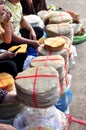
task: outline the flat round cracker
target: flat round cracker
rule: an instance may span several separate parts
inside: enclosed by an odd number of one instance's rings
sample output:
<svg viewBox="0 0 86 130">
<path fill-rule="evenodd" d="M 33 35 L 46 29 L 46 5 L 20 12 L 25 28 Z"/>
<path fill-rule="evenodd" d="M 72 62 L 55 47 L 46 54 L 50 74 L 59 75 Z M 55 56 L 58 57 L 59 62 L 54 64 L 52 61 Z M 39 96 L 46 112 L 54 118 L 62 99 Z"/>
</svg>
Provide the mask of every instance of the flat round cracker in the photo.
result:
<svg viewBox="0 0 86 130">
<path fill-rule="evenodd" d="M 62 37 L 59 36 L 57 37 L 46 38 L 44 41 L 44 48 L 47 50 L 55 51 L 59 50 L 65 45 L 66 41 L 67 40 Z"/>
</svg>

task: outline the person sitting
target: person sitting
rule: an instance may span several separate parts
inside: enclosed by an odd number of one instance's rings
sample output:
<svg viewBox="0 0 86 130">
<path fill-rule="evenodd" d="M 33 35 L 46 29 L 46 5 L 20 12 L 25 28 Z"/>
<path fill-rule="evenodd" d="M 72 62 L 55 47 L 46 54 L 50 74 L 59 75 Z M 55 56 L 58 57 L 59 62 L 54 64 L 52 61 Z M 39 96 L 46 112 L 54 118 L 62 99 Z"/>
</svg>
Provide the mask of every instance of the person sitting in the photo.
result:
<svg viewBox="0 0 86 130">
<path fill-rule="evenodd" d="M 16 57 L 16 54 L 6 50 L 8 49 L 6 48 L 4 48 L 4 42 L 8 47 L 11 42 L 12 38 L 13 29 L 11 25 L 11 22 L 9 21 L 12 15 L 8 10 L 6 10 L 4 6 L 5 0 L 1 0 L 0 3 L 0 72 L 6 72 L 12 75 L 14 79 L 17 74 L 17 69 L 16 64 L 13 60 L 14 57 Z"/>
<path fill-rule="evenodd" d="M 9 20 L 10 20 L 11 14 L 9 11 L 4 8 L 4 4 L 5 0 L 0 0 L 0 44 L 1 42 L 0 47 L 1 45 L 3 42 L 7 43 L 7 45 L 11 42 L 12 36 L 12 31 L 11 24 Z M 16 55 L 16 54 L 12 52 L 5 50 L 3 50 L 0 48 L 0 73 L 5 72 L 9 74 L 13 77 L 14 80 L 15 78 L 18 73 L 17 68 L 15 63 L 12 59 L 17 56 Z M 9 100 L 10 98 L 12 102 L 17 101 L 16 94 L 15 95 L 16 91 L 14 94 L 14 89 L 11 93 L 10 91 L 10 96 L 7 90 L 5 89 L 0 89 L 0 103 L 4 102 L 4 100 L 6 100 L 9 102 L 8 98 L 7 100 L 6 98 L 6 97 L 10 97 Z M 4 18 L 3 19 L 3 14 L 5 14 Z"/>
<path fill-rule="evenodd" d="M 11 42 L 12 35 L 12 31 L 11 24 L 9 20 L 11 16 L 11 13 L 8 11 L 4 9 L 4 2 L 6 1 L 2 0 L 2 3 L 0 3 L 0 20 L 2 20 L 2 22 L 0 24 L 0 44 L 1 42 L 0 47 L 3 42 L 4 42 L 8 44 Z M 6 72 L 12 75 L 14 79 L 17 74 L 17 70 L 16 65 L 11 59 L 16 56 L 16 54 L 6 50 L 2 50 L 2 48 L 0 48 L 0 72 Z M 7 15 L 4 17 L 4 21 L 3 18 L 3 14 Z"/>
<path fill-rule="evenodd" d="M 4 36 L 4 34 L 2 38 L 2 35 L 1 38 L 0 45 L 0 49 L 4 49 L 7 50 L 11 47 L 16 45 L 27 44 L 29 48 L 30 45 L 33 49 L 34 48 L 36 54 L 36 49 L 40 44 L 41 43 L 37 40 L 36 39 L 36 35 L 34 30 L 29 23 L 28 25 L 27 23 L 23 17 L 22 12 L 22 8 L 20 2 L 16 0 L 17 1 L 13 0 L 8 1 L 10 0 L 4 0 L 4 4 L 6 1 L 5 7 L 3 10 L 2 14 L 5 14 L 3 20 L 1 20 L 0 26 L 3 31 L 5 28 L 6 32 L 4 32 L 8 35 Z M 21 72 L 23 67 L 24 61 L 26 59 L 27 55 L 27 50 L 26 53 L 22 54 L 16 54 L 16 56 L 11 59 L 16 63 L 18 73 L 19 72 Z M 27 36 L 28 34 L 28 38 L 21 36 L 20 30 L 20 26 L 22 26 L 22 27 L 27 29 L 28 31 Z M 9 37 L 10 41 L 7 41 Z M 6 23 L 6 19 L 8 20 Z M 4 40 L 3 37 L 6 38 Z"/>
<path fill-rule="evenodd" d="M 38 11 L 43 10 L 47 10 L 47 7 L 46 0 L 22 0 L 20 1 L 23 9 L 23 13 L 24 15 L 37 14 Z"/>
<path fill-rule="evenodd" d="M 12 37 L 12 31 L 13 33 L 11 26 L 11 24 L 9 20 L 11 16 L 11 13 L 7 10 L 4 8 L 4 4 L 5 0 L 0 0 L 0 44 L 1 42 L 0 46 L 4 41 L 8 46 L 11 41 Z M 16 65 L 14 61 L 11 59 L 14 57 L 16 57 L 16 54 L 14 53 L 0 48 L 0 69 L 1 79 L 4 78 L 2 75 L 2 73 L 7 74 L 9 75 L 12 80 L 13 78 L 12 82 L 13 80 L 14 81 L 17 74 L 18 74 Z M 7 104 L 11 103 L 15 104 L 16 103 L 20 103 L 19 99 L 17 98 L 16 89 L 15 91 L 15 86 L 14 82 L 13 82 L 13 86 L 14 86 L 13 90 L 10 91 L 10 93 L 4 85 L 3 86 L 3 87 L 0 86 L 1 87 L 0 90 L 0 105 L 7 103 Z M 18 130 L 12 126 L 13 125 L 2 123 L 0 123 L 0 130 Z M 1 85 L 2 83 L 3 85 L 2 80 L 0 80 L 1 81 Z M 6 84 L 6 81 L 4 80 L 5 83 L 4 84 Z M 4 18 L 3 16 L 4 14 Z"/>
<path fill-rule="evenodd" d="M 35 46 L 36 44 L 36 48 L 38 44 L 37 41 L 30 41 L 33 40 L 34 40 L 38 39 L 37 40 L 41 37 L 42 37 L 43 33 L 43 30 L 38 27 L 39 28 L 35 28 L 33 27 L 28 23 L 27 22 L 24 17 L 23 15 L 23 11 L 21 10 L 23 10 L 21 5 L 20 0 L 15 0 L 17 1 L 11 0 L 6 0 L 6 8 L 11 11 L 12 15 L 11 21 L 13 25 L 14 29 L 14 33 L 18 35 L 21 35 L 25 38 L 28 38 L 25 40 L 26 39 L 23 39 L 21 40 L 27 43 L 30 42 L 28 43 L 33 45 L 31 46 Z M 29 40 L 29 42 L 27 39 L 30 38 L 32 40 Z M 20 31 L 20 29 L 21 27 L 22 29 L 21 30 L 24 30 L 22 31 Z M 33 43 L 30 43 L 31 42 Z"/>
<path fill-rule="evenodd" d="M 15 62 L 11 60 L 14 56 L 15 57 L 16 54 L 9 51 L 5 51 L 1 53 L 0 54 L 0 73 L 3 72 L 9 73 L 9 74 L 13 76 L 14 80 L 17 75 L 17 68 Z"/>
</svg>

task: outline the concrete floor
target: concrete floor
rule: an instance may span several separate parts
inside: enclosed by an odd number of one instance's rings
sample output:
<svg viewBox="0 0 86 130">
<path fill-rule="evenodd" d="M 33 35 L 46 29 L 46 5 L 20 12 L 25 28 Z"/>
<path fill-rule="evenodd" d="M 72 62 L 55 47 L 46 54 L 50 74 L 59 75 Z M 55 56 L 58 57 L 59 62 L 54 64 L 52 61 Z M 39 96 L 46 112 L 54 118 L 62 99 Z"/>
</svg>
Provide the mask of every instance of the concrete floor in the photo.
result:
<svg viewBox="0 0 86 130">
<path fill-rule="evenodd" d="M 70 8 L 70 10 L 74 11 L 80 15 L 80 18 L 83 25 L 84 26 L 86 27 L 86 0 L 46 0 L 47 4 L 47 5 L 54 4 L 58 9 L 58 7 L 62 7 L 64 10 L 69 10 Z"/>
<path fill-rule="evenodd" d="M 73 92 L 73 99 L 72 103 L 70 107 L 70 114 L 72 114 L 72 116 L 79 119 L 84 120 L 86 121 L 86 42 L 79 44 L 75 46 L 77 51 L 77 56 L 75 62 L 76 62 L 74 68 L 70 70 L 70 74 L 72 74 L 72 82 L 71 89 Z M 57 6 L 57 7 L 61 7 L 66 10 L 70 10 L 69 9 L 76 12 L 80 15 L 80 20 L 83 25 L 83 27 L 85 27 L 86 29 L 86 0 L 45 0 L 47 1 L 47 5 L 53 4 Z M 85 125 L 81 125 L 78 123 L 72 122 L 71 125 L 70 130 L 86 130 L 86 126 Z"/>
</svg>

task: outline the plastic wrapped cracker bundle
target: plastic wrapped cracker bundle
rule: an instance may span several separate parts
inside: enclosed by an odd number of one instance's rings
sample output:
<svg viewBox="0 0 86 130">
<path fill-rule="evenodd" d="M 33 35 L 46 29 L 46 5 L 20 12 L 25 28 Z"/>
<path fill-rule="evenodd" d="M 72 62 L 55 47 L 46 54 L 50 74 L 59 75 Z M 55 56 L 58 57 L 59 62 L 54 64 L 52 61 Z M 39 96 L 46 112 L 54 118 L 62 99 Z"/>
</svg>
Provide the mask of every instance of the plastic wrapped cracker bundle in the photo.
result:
<svg viewBox="0 0 86 130">
<path fill-rule="evenodd" d="M 78 23 L 72 23 L 72 26 L 74 31 L 74 35 L 76 35 L 80 32 L 83 27 L 84 26 L 80 23 L 76 24 Z"/>
<path fill-rule="evenodd" d="M 60 111 L 56 108 L 54 107 L 56 106 L 51 106 L 51 107 L 44 109 L 43 109 L 27 108 L 16 116 L 14 120 L 13 124 L 15 127 L 16 128 L 19 130 L 29 130 L 27 129 L 32 128 L 36 127 L 35 128 L 37 127 L 41 129 L 41 127 L 49 128 L 55 130 L 65 130 L 65 129 L 67 125 L 68 124 L 67 119 L 64 113 Z"/>
<path fill-rule="evenodd" d="M 53 38 L 52 42 L 53 42 L 53 49 L 54 49 L 54 51 L 52 51 L 49 49 L 49 47 L 47 47 L 47 50 L 45 46 L 45 43 L 40 45 L 38 48 L 38 54 L 39 56 L 48 56 L 48 55 L 61 55 L 64 59 L 65 60 L 65 68 L 68 73 L 68 69 L 69 69 L 69 58 L 70 58 L 70 54 L 71 54 L 70 48 L 68 44 L 66 44 L 67 43 L 65 38 L 65 43 L 63 47 L 59 49 L 57 49 L 57 51 L 56 51 L 56 48 L 57 48 L 56 45 L 58 46 L 59 45 L 58 40 L 56 41 L 56 38 L 55 39 Z M 50 39 L 50 42 L 48 43 L 48 46 L 51 46 L 52 47 L 52 45 L 51 45 L 52 43 L 51 43 L 51 38 L 48 38 L 48 40 L 45 41 L 49 41 L 49 39 Z M 63 39 L 63 37 L 62 38 Z M 49 45 L 50 44 L 50 45 Z M 55 45 L 55 46 L 54 45 Z M 55 48 L 55 49 L 54 48 Z"/>
<path fill-rule="evenodd" d="M 17 76 L 15 81 L 17 93 L 17 95 L 21 102 L 26 105 L 31 107 L 40 108 L 45 108 L 53 105 L 57 101 L 60 96 L 61 91 L 62 91 L 60 87 L 59 80 L 59 75 L 55 68 L 54 68 L 50 66 L 46 67 L 45 66 L 41 66 L 39 67 L 35 67 L 29 68 L 18 74 L 18 76 Z"/>
<path fill-rule="evenodd" d="M 67 44 L 70 49 L 72 45 L 72 40 L 66 36 L 60 36 L 67 41 L 66 42 L 65 44 Z"/>
<path fill-rule="evenodd" d="M 37 13 L 37 14 L 44 22 L 48 21 L 51 16 L 52 12 L 53 11 L 42 10 Z"/>
<path fill-rule="evenodd" d="M 69 23 L 67 22 L 72 23 L 73 21 L 73 19 L 70 14 L 64 11 L 52 11 L 51 17 L 49 19 L 49 23 L 52 24 L 66 23 Z"/>
<path fill-rule="evenodd" d="M 31 61 L 30 65 L 31 67 L 44 66 L 52 66 L 53 67 L 58 71 L 59 75 L 60 84 L 62 88 L 62 95 L 65 91 L 65 76 L 66 78 L 65 65 L 64 58 L 60 55 L 53 55 L 49 56 L 40 56 L 36 57 Z"/>
<path fill-rule="evenodd" d="M 71 55 L 73 54 L 72 45 L 73 47 L 72 40 L 71 39 L 65 36 L 60 36 L 66 40 L 66 43 L 69 48 L 70 51 L 69 54 L 70 52 L 69 57 L 69 62 L 70 62 Z M 68 63 L 68 64 L 69 64 L 70 63 Z M 69 65 L 68 66 L 69 68 Z"/>
<path fill-rule="evenodd" d="M 64 45 L 65 45 L 66 41 L 64 38 L 60 37 L 53 37 L 55 38 L 51 37 L 50 38 L 46 38 L 44 41 L 44 47 L 46 50 L 55 51 L 61 50 Z"/>
<path fill-rule="evenodd" d="M 72 44 L 72 40 L 69 40 L 71 39 L 66 36 L 56 36 L 58 37 L 54 37 L 46 38 L 44 41 L 44 48 L 48 50 L 55 51 L 61 50 L 64 46 L 66 44 L 67 44 L 70 50 L 70 55 L 72 53 L 71 50 Z"/>
<path fill-rule="evenodd" d="M 66 22 L 71 23 L 73 22 L 73 19 L 70 14 L 64 11 L 57 11 L 47 10 L 49 11 L 45 10 L 42 10 L 38 12 L 37 15 L 41 17 L 40 18 L 45 22 L 47 21 L 48 24 L 52 23 L 50 24 L 56 23 L 54 24 L 64 23 L 68 23 Z"/>
<path fill-rule="evenodd" d="M 47 37 L 51 37 L 62 36 L 66 36 L 72 40 L 73 41 L 74 34 L 72 24 L 68 23 L 62 23 L 58 24 L 49 24 L 45 26 L 45 31 L 47 35 Z"/>
</svg>

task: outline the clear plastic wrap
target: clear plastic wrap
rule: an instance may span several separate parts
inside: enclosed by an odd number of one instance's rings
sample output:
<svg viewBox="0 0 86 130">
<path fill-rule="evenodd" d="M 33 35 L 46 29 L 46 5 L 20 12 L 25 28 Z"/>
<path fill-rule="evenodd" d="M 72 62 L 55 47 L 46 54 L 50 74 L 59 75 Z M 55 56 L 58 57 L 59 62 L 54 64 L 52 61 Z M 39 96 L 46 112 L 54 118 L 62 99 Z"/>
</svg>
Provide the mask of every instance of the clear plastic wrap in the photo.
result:
<svg viewBox="0 0 86 130">
<path fill-rule="evenodd" d="M 75 63 L 75 58 L 77 57 L 77 53 L 76 48 L 73 44 L 71 47 L 71 53 L 72 51 L 69 62 L 69 67 L 70 69 L 74 67 Z"/>
<path fill-rule="evenodd" d="M 46 109 L 43 109 L 29 108 L 26 107 L 24 110 L 15 117 L 13 125 L 19 130 L 27 130 L 27 128 L 35 127 L 39 127 L 39 126 L 43 127 L 47 127 L 52 129 L 55 130 L 64 130 L 67 125 L 68 121 L 67 123 L 67 119 L 64 113 L 63 113 L 57 109 L 55 108 L 57 107 L 53 106 Z"/>
</svg>

